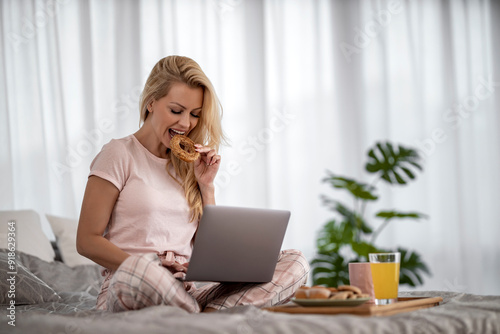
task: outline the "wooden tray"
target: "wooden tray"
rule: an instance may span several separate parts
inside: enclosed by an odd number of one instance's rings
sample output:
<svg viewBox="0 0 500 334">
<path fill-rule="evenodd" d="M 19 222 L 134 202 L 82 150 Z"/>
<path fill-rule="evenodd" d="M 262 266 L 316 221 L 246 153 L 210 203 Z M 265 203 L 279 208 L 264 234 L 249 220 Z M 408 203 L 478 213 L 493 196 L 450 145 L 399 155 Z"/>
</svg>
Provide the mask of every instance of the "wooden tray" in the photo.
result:
<svg viewBox="0 0 500 334">
<path fill-rule="evenodd" d="M 403 298 L 399 297 L 397 303 L 386 305 L 363 304 L 363 305 L 351 307 L 315 307 L 303 307 L 293 303 L 289 303 L 284 305 L 276 306 L 263 309 L 268 311 L 301 314 L 328 314 L 332 315 L 339 314 L 350 314 L 362 316 L 386 316 L 437 306 L 444 300 L 440 297 L 425 297 Z"/>
</svg>

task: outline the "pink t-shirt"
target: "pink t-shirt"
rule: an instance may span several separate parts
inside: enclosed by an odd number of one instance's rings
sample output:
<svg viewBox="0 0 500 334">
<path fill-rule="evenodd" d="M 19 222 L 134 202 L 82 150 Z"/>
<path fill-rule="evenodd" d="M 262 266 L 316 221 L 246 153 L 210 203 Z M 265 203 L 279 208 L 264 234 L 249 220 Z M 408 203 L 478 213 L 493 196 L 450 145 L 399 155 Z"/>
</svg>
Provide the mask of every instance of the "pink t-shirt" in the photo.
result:
<svg viewBox="0 0 500 334">
<path fill-rule="evenodd" d="M 190 211 L 181 186 L 167 173 L 166 168 L 167 159 L 159 158 L 147 150 L 137 139 L 133 134 L 124 138 L 112 140 L 102 148 L 101 152 L 96 156 L 91 164 L 89 176 L 94 175 L 102 178 L 112 183 L 120 191 L 104 236 L 114 244 L 131 255 L 138 255 L 148 253 L 161 253 L 168 251 L 181 256 L 189 260 L 192 250 L 192 240 L 198 226 L 198 221 L 190 222 Z M 171 173 L 175 175 L 172 168 Z"/>
</svg>

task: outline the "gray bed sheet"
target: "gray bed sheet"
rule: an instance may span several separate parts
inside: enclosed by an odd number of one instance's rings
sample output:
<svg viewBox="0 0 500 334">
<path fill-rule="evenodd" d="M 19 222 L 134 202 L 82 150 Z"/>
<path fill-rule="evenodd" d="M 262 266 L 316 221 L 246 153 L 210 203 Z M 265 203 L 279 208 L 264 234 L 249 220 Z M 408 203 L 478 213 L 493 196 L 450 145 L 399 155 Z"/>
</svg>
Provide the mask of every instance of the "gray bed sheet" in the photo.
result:
<svg viewBox="0 0 500 334">
<path fill-rule="evenodd" d="M 97 266 L 80 266 L 72 269 L 60 262 L 47 263 L 35 257 L 20 253 L 17 259 L 34 274 L 54 289 L 60 297 L 59 301 L 16 306 L 16 327 L 8 325 L 6 306 L 2 306 L 0 313 L 0 333 L 115 333 L 119 334 L 134 333 L 263 333 L 500 333 L 500 296 L 484 296 L 444 291 L 401 292 L 400 296 L 441 296 L 444 300 L 440 306 L 391 316 L 377 317 L 364 317 L 349 315 L 302 315 L 268 312 L 252 306 L 241 306 L 226 310 L 207 314 L 191 314 L 179 308 L 171 306 L 155 306 L 136 311 L 113 313 L 98 311 L 94 308 L 97 294 L 102 280 Z"/>
</svg>

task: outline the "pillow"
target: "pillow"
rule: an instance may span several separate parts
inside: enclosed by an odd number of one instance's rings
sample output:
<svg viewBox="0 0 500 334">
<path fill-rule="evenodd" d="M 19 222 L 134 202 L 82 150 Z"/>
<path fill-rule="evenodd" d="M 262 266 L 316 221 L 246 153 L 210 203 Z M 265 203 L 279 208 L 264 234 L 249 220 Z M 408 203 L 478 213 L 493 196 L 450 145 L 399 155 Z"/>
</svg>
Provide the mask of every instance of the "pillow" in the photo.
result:
<svg viewBox="0 0 500 334">
<path fill-rule="evenodd" d="M 39 303 L 59 301 L 60 297 L 53 289 L 27 269 L 16 257 L 9 257 L 17 252 L 9 252 L 3 249 L 0 253 L 0 266 L 2 270 L 0 270 L 0 289 L 2 292 L 0 295 L 0 305 L 12 305 L 12 300 L 15 305 L 37 304 Z M 3 270 L 5 267 L 8 270 Z"/>
<path fill-rule="evenodd" d="M 46 214 L 46 217 L 49 222 L 56 237 L 56 242 L 60 252 L 63 263 L 64 263 L 70 267 L 74 267 L 80 265 L 90 264 L 95 265 L 95 263 L 89 259 L 80 255 L 77 251 L 76 246 L 76 236 L 78 223 L 75 219 L 64 218 Z"/>
<path fill-rule="evenodd" d="M 49 262 L 53 262 L 55 255 L 55 253 L 48 238 L 43 231 L 42 228 L 39 215 L 34 210 L 19 210 L 15 211 L 0 211 L 0 248 L 9 249 L 13 246 L 8 244 L 9 225 L 9 221 L 15 221 L 14 230 L 10 233 L 14 233 L 16 250 L 22 252 L 36 256 L 45 261 Z"/>
</svg>

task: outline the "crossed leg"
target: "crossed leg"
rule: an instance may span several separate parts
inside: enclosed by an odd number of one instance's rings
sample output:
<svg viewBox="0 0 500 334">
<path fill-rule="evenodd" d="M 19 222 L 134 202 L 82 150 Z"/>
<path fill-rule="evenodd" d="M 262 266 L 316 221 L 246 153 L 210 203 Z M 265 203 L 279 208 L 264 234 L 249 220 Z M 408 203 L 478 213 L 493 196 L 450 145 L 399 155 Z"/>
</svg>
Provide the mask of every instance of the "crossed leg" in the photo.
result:
<svg viewBox="0 0 500 334">
<path fill-rule="evenodd" d="M 196 289 L 193 283 L 182 283 L 173 276 L 168 269 L 162 267 L 156 254 L 150 254 L 139 256 L 131 256 L 124 261 L 110 279 L 103 286 L 101 294 L 98 299 L 98 308 L 115 312 L 139 309 L 149 306 L 160 305 L 170 305 L 182 308 L 191 313 L 224 309 L 239 305 L 254 305 L 258 307 L 267 307 L 285 303 L 291 299 L 297 289 L 306 282 L 309 270 L 308 262 L 300 251 L 294 250 L 285 250 L 280 253 L 273 278 L 270 282 L 258 284 L 238 283 L 212 283 Z"/>
</svg>

